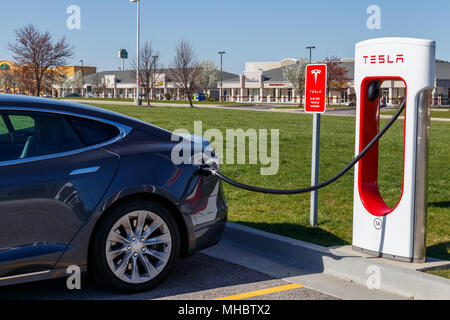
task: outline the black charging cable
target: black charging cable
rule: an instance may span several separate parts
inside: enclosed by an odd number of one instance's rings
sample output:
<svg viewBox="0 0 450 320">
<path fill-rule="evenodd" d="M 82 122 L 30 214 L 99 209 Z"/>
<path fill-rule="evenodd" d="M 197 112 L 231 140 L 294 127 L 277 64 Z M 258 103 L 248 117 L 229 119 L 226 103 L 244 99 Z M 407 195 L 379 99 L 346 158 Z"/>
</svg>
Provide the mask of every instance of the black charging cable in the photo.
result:
<svg viewBox="0 0 450 320">
<path fill-rule="evenodd" d="M 254 192 L 270 194 L 287 195 L 307 193 L 320 189 L 329 185 L 343 176 L 361 160 L 363 156 L 369 152 L 370 150 L 389 129 L 398 118 L 405 108 L 405 102 L 404 100 L 400 107 L 396 113 L 378 134 L 374 138 L 361 152 L 361 153 L 352 160 L 346 167 L 333 177 L 317 185 L 304 188 L 287 190 L 263 188 L 252 186 L 237 182 L 220 173 L 217 168 L 210 166 L 205 166 L 200 169 L 207 172 L 208 172 L 224 181 L 232 186 Z"/>
</svg>

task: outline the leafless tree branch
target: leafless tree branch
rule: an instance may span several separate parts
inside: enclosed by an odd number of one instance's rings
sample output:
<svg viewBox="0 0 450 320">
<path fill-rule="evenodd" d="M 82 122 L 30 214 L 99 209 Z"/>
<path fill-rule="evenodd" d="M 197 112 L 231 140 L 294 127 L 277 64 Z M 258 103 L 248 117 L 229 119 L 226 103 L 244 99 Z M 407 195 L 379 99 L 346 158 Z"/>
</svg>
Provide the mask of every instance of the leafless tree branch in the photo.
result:
<svg viewBox="0 0 450 320">
<path fill-rule="evenodd" d="M 194 107 L 192 101 L 192 96 L 195 91 L 197 82 L 201 71 L 195 52 L 191 44 L 186 40 L 180 40 L 177 44 L 174 57 L 169 70 L 169 76 L 177 85 L 188 99 L 191 107 Z"/>
<path fill-rule="evenodd" d="M 16 31 L 16 39 L 14 43 L 8 43 L 8 49 L 12 52 L 12 56 L 16 64 L 26 69 L 30 74 L 34 83 L 35 95 L 39 97 L 42 83 L 45 78 L 49 79 L 53 74 L 50 69 L 65 65 L 68 58 L 72 57 L 74 53 L 73 48 L 69 46 L 64 37 L 58 41 L 54 41 L 48 32 L 41 33 L 34 25 L 26 25 Z"/>
</svg>

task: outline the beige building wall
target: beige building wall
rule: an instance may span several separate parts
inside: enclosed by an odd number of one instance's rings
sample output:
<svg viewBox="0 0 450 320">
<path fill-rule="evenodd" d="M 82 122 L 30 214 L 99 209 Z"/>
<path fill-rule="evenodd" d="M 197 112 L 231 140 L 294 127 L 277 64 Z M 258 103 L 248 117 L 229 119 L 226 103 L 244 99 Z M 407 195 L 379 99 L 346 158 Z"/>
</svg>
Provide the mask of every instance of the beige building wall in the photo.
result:
<svg viewBox="0 0 450 320">
<path fill-rule="evenodd" d="M 246 62 L 245 65 L 245 70 L 248 71 L 257 71 L 259 70 L 266 71 L 283 67 L 288 65 L 295 64 L 298 60 L 290 58 L 286 58 L 279 62 Z"/>
</svg>

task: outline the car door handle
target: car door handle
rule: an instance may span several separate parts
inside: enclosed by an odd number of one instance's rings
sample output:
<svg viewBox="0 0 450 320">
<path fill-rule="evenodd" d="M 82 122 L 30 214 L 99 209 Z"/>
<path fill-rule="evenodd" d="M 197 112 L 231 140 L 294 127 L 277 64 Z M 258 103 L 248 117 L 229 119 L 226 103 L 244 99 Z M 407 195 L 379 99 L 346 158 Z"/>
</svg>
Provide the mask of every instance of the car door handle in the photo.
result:
<svg viewBox="0 0 450 320">
<path fill-rule="evenodd" d="M 94 167 L 85 168 L 74 170 L 69 174 L 71 176 L 80 175 L 92 173 L 98 172 L 97 171 L 101 168 L 98 166 Z"/>
</svg>

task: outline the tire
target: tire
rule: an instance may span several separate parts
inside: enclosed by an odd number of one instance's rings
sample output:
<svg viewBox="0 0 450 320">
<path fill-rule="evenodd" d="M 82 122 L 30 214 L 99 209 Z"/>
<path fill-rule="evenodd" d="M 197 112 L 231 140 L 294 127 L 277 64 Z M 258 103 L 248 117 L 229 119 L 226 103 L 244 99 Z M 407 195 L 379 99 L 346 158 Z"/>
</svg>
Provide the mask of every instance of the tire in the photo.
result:
<svg viewBox="0 0 450 320">
<path fill-rule="evenodd" d="M 178 258 L 180 245 L 180 234 L 176 222 L 168 210 L 158 202 L 143 200 L 135 200 L 121 204 L 113 209 L 100 223 L 93 236 L 90 253 L 89 268 L 94 279 L 110 289 L 126 292 L 140 292 L 150 290 L 162 281 L 169 273 Z"/>
</svg>

